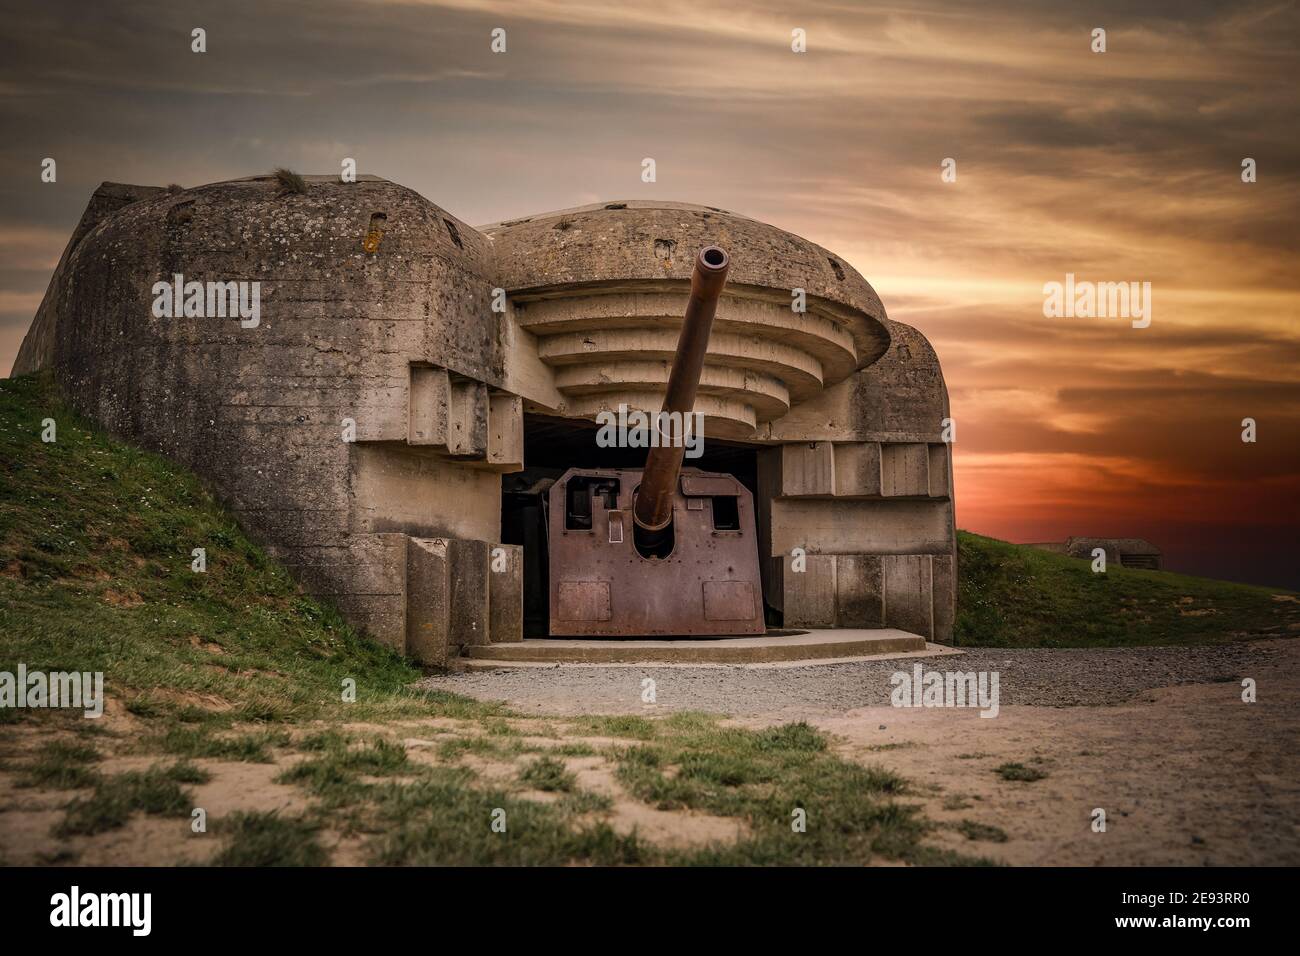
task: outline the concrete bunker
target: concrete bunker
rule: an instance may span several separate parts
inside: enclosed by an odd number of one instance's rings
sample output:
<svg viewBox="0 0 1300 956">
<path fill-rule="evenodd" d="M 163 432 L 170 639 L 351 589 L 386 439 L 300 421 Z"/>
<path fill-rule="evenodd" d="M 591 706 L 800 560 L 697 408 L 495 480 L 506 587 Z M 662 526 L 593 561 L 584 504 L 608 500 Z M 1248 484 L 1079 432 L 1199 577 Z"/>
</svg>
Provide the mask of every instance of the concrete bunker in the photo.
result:
<svg viewBox="0 0 1300 956">
<path fill-rule="evenodd" d="M 545 563 L 529 557 L 540 546 L 542 498 L 569 469 L 643 469 L 645 450 L 598 447 L 596 416 L 623 406 L 655 414 L 663 404 L 698 250 L 717 243 L 732 257 L 693 402 L 708 436 L 702 457 L 685 462 L 702 475 L 720 475 L 745 494 L 692 494 L 712 532 L 731 533 L 751 502 L 763 624 L 781 628 L 897 628 L 936 641 L 950 640 L 955 596 L 955 543 L 947 396 L 937 358 L 918 331 L 890 319 L 868 282 L 828 250 L 772 226 L 709 207 L 634 200 L 594 205 L 474 229 L 411 190 L 381 179 L 308 176 L 306 192 L 285 194 L 266 176 L 180 190 L 106 183 L 97 190 L 72 237 L 15 363 L 15 374 L 49 367 L 80 411 L 123 436 L 192 467 L 299 581 L 375 638 L 429 664 L 545 633 L 552 607 Z M 261 282 L 261 323 L 252 329 L 226 318 L 152 318 L 148 290 L 176 272 L 204 280 Z M 618 502 L 634 488 L 587 486 L 589 502 Z M 737 589 L 716 592 L 717 607 L 736 600 Z M 597 588 L 573 598 L 601 606 Z"/>
</svg>

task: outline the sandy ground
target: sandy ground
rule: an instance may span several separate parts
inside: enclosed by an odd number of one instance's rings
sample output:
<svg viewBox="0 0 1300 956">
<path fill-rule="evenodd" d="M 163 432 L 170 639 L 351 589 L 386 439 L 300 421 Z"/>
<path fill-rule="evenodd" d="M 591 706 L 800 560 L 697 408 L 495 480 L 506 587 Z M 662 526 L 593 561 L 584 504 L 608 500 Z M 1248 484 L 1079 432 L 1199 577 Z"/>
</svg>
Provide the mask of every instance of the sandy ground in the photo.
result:
<svg viewBox="0 0 1300 956">
<path fill-rule="evenodd" d="M 935 843 L 1011 864 L 1147 865 L 1300 865 L 1300 642 L 1283 640 L 1196 648 L 1110 649 L 1057 651 L 981 651 L 923 662 L 927 668 L 1000 672 L 1001 705 L 997 718 L 982 718 L 974 709 L 889 707 L 889 662 L 798 668 L 553 668 L 471 673 L 431 679 L 426 684 L 482 698 L 503 699 L 523 712 L 656 714 L 678 709 L 718 710 L 754 727 L 802 718 L 835 735 L 837 747 L 856 760 L 885 766 L 911 780 L 928 816 L 945 827 Z M 964 821 L 1001 828 L 1008 840 L 972 842 L 955 828 Z M 1032 782 L 1005 780 L 995 768 L 1016 762 L 1046 775 Z M 641 703 L 642 680 L 655 679 L 657 704 Z M 1256 681 L 1258 702 L 1243 703 L 1241 679 Z M 1105 832 L 1093 828 L 1097 809 L 1105 811 Z"/>
<path fill-rule="evenodd" d="M 188 818 L 159 818 L 136 814 L 122 827 L 88 836 L 55 837 L 52 830 L 64 817 L 68 802 L 87 797 L 87 792 L 21 786 L 19 771 L 0 771 L 0 865 L 158 866 L 197 865 L 210 862 L 224 844 L 210 833 L 194 834 Z M 681 849 L 735 841 L 748 833 L 742 821 L 697 811 L 655 809 L 632 797 L 616 779 L 613 762 L 604 756 L 560 756 L 582 790 L 609 797 L 610 807 L 600 818 L 621 834 L 635 833 L 657 846 Z M 276 776 L 303 756 L 277 750 L 270 764 L 201 759 L 190 761 L 210 774 L 209 782 L 190 786 L 195 806 L 204 808 L 215 821 L 239 811 L 302 813 L 312 800 L 297 787 L 276 782 Z M 397 721 L 390 724 L 348 724 L 345 729 L 359 733 L 399 732 L 413 762 L 447 765 L 434 753 L 448 727 L 469 730 L 469 722 L 436 719 Z M 319 837 L 334 866 L 365 865 L 365 839 L 324 827 Z M 72 734 L 28 726 L 8 736 L 0 753 L 19 762 L 53 738 L 74 741 Z M 522 760 L 498 760 L 470 754 L 458 763 L 475 771 L 482 781 L 511 788 L 522 766 Z M 145 770 L 169 759 L 155 755 L 107 757 L 95 765 L 106 774 Z M 525 737 L 520 742 L 547 749 L 578 740 L 594 748 L 627 745 L 627 740 L 595 736 L 555 738 Z M 559 793 L 517 789 L 516 797 L 548 803 L 560 799 Z M 528 728 L 528 721 L 517 721 L 520 730 Z"/>
<path fill-rule="evenodd" d="M 939 827 L 926 843 L 1010 864 L 1145 865 L 1300 865 L 1300 641 L 1278 640 L 1199 648 L 1046 651 L 982 651 L 920 660 L 924 669 L 999 672 L 999 715 L 985 719 L 973 708 L 897 708 L 890 706 L 891 673 L 916 661 L 881 661 L 801 667 L 545 667 L 430 677 L 424 685 L 507 702 L 522 714 L 665 714 L 677 710 L 714 710 L 750 727 L 805 719 L 830 734 L 837 752 L 860 763 L 885 766 L 911 782 L 911 800 Z M 193 864 L 209 859 L 219 842 L 192 834 L 188 820 L 136 816 L 120 830 L 54 842 L 48 836 L 75 792 L 22 788 L 15 769 L 0 772 L 0 856 L 6 863 Z M 564 759 L 583 789 L 610 796 L 612 826 L 670 847 L 730 841 L 741 834 L 734 819 L 652 809 L 627 796 L 604 757 L 570 757 Z M 237 810 L 302 811 L 309 801 L 299 789 L 274 782 L 276 774 L 301 754 L 277 753 L 274 765 L 195 760 L 213 779 L 193 788 L 196 802 L 219 818 Z M 399 733 L 414 761 L 432 760 L 442 736 L 466 722 L 440 719 L 347 725 L 350 732 Z M 34 725 L 0 739 L 2 755 L 18 763 L 52 732 Z M 362 841 L 327 832 L 323 838 L 335 864 L 363 863 Z M 465 761 L 487 781 L 513 779 L 519 764 L 468 755 Z M 106 773 L 146 769 L 160 758 L 121 753 L 97 765 Z M 103 720 L 129 740 L 136 719 L 112 700 Z M 1033 781 L 1006 780 L 997 768 L 1014 763 L 1044 775 Z M 1258 702 L 1243 703 L 1241 680 L 1255 680 Z M 656 704 L 641 701 L 646 679 L 655 680 Z M 524 738 L 546 748 L 575 738 Z M 1092 828 L 1098 809 L 1105 811 L 1105 832 Z M 585 742 L 598 747 L 620 742 L 591 736 Z M 547 801 L 553 794 L 526 792 L 526 797 Z M 527 734 L 536 722 L 516 721 Z"/>
</svg>

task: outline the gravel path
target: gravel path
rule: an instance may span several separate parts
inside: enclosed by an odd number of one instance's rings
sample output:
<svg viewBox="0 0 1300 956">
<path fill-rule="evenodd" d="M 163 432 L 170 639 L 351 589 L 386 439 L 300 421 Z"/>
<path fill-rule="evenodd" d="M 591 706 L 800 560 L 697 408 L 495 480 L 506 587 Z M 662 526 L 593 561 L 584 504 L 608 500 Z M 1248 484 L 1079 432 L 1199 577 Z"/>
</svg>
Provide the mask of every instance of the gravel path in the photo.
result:
<svg viewBox="0 0 1300 956">
<path fill-rule="evenodd" d="M 559 666 L 467 672 L 426 678 L 420 685 L 483 699 L 505 700 L 524 713 L 634 713 L 698 710 L 742 716 L 810 717 L 838 714 L 855 708 L 889 704 L 891 674 L 920 662 L 925 669 L 999 672 L 1001 705 L 1110 706 L 1129 702 L 1148 689 L 1189 684 L 1237 681 L 1267 668 L 1300 665 L 1300 641 L 1274 640 L 1191 647 L 1053 649 L 970 649 L 960 656 L 787 667 L 751 667 Z M 642 701 L 643 679 L 655 680 L 656 701 L 653 707 Z"/>
</svg>

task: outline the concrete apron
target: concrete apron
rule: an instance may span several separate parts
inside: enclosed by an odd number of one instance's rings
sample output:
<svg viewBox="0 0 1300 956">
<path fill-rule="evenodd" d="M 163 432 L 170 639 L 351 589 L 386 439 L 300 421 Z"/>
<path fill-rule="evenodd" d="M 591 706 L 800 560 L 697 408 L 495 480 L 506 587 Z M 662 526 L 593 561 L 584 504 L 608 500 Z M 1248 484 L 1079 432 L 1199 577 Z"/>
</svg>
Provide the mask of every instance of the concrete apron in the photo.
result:
<svg viewBox="0 0 1300 956">
<path fill-rule="evenodd" d="M 866 660 L 914 658 L 960 654 L 955 648 L 926 642 L 922 636 L 899 630 L 887 629 L 829 629 L 759 637 L 677 640 L 531 639 L 513 643 L 465 646 L 463 655 L 452 666 L 467 669 L 569 665 L 602 666 L 664 665 L 669 666 L 801 666 Z"/>
</svg>

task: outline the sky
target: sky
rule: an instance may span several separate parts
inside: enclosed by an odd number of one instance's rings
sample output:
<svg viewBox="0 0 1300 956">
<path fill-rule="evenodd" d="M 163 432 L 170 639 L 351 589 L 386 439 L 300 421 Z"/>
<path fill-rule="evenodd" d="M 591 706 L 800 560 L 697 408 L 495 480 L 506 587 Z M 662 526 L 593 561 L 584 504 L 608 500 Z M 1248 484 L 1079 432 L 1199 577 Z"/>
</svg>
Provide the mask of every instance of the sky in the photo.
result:
<svg viewBox="0 0 1300 956">
<path fill-rule="evenodd" d="M 71 231 L 99 182 L 196 185 L 289 167 L 306 173 L 338 173 L 342 159 L 413 188 L 466 222 L 484 223 L 617 198 L 678 200 L 727 208 L 810 238 L 853 264 L 878 291 L 890 316 L 919 328 L 937 348 L 951 395 L 958 527 L 1018 542 L 1061 540 L 1068 535 L 1143 536 L 1164 550 L 1169 569 L 1300 589 L 1300 275 L 1296 257 L 1300 210 L 1300 13 L 1295 2 L 1050 2 L 792 3 L 427 0 L 229 0 L 225 3 L 0 1 L 0 374 L 8 369 Z M 1139 329 L 1126 318 L 1045 316 L 1045 283 L 1077 281 L 1151 283 L 1151 325 Z M 42 158 L 57 159 L 57 183 L 40 182 Z M 642 158 L 655 158 L 657 182 L 641 181 Z M 206 53 L 191 52 L 192 29 L 206 30 Z M 506 30 L 506 53 L 491 52 L 493 29 Z M 1256 442 L 1242 442 L 1243 418 L 1256 420 Z M 792 52 L 792 30 L 805 30 L 807 52 Z M 1255 160 L 1256 182 L 1241 181 L 1245 158 Z M 943 160 L 955 160 L 955 181 L 942 178 Z M 1092 50 L 1097 28 L 1105 30 L 1105 53 Z"/>
</svg>

